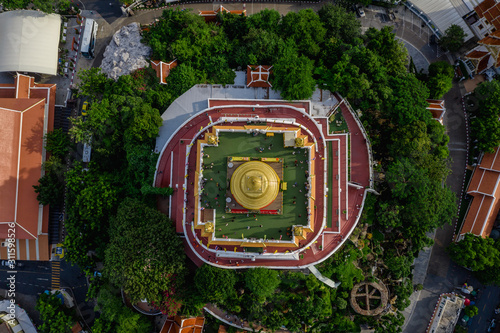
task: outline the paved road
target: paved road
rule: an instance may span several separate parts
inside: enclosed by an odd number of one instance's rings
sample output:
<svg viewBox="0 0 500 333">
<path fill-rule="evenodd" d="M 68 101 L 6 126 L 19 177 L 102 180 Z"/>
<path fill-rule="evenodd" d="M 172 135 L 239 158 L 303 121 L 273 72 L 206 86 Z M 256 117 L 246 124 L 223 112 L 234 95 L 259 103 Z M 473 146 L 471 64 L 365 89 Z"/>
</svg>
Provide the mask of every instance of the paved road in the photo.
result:
<svg viewBox="0 0 500 333">
<path fill-rule="evenodd" d="M 71 0 L 75 3 L 82 9 L 98 12 L 110 25 L 117 19 L 123 16 L 122 10 L 120 9 L 121 5 L 120 1 L 116 0 Z"/>
<path fill-rule="evenodd" d="M 37 296 L 47 290 L 51 290 L 51 262 L 23 261 L 24 267 L 18 269 L 15 274 L 16 282 L 16 301 L 19 302 L 37 324 L 41 323 L 38 318 L 38 314 L 34 309 Z M 61 264 L 60 278 L 61 284 L 61 288 L 68 289 L 72 289 L 68 292 L 74 296 L 75 302 L 78 306 L 84 318 L 87 323 L 92 323 L 95 317 L 94 309 L 94 304 L 85 302 L 86 293 L 88 288 L 86 280 L 77 266 L 72 266 L 64 261 Z M 2 281 L 0 288 L 5 289 L 7 276 L 11 276 L 3 266 L 0 270 L 0 281 Z"/>
<path fill-rule="evenodd" d="M 500 304 L 500 287 L 494 286 L 490 286 L 481 291 L 477 300 L 476 301 L 476 305 L 479 310 L 479 314 L 471 319 L 471 324 L 469 329 L 469 333 L 481 333 L 486 332 L 489 325 L 491 319 L 495 317 L 494 313 L 494 309 Z M 498 322 L 500 316 L 496 316 Z"/>
</svg>

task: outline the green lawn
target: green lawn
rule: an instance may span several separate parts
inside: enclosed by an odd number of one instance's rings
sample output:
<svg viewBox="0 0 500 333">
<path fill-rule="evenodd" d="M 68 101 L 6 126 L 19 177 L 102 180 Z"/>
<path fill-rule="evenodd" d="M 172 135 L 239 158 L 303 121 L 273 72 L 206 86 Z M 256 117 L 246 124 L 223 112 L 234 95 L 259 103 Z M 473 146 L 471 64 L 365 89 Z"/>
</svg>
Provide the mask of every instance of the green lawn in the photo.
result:
<svg viewBox="0 0 500 333">
<path fill-rule="evenodd" d="M 342 132 L 348 132 L 348 127 L 346 122 L 341 112 L 337 111 L 334 115 L 330 117 L 329 122 L 329 130 L 330 134 L 332 133 L 341 131 Z"/>
<path fill-rule="evenodd" d="M 210 167 L 213 162 L 213 168 L 204 169 L 204 178 L 208 178 L 205 187 L 206 196 L 203 197 L 202 203 L 216 209 L 216 237 L 228 236 L 230 238 L 241 238 L 243 233 L 245 238 L 262 238 L 266 235 L 268 239 L 278 239 L 283 234 L 283 240 L 288 240 L 292 237 L 287 235 L 287 229 L 296 224 L 305 226 L 307 222 L 305 187 L 307 164 L 308 154 L 304 154 L 305 149 L 283 148 L 283 134 L 277 134 L 273 137 L 267 137 L 262 134 L 255 136 L 244 133 L 224 133 L 219 134 L 219 147 L 205 147 L 204 153 L 209 155 L 209 158 L 204 158 L 204 164 Z M 284 181 L 288 183 L 288 189 L 283 192 L 283 215 L 259 215 L 233 214 L 225 212 L 225 195 L 228 184 L 226 177 L 227 172 L 226 168 L 228 156 L 243 157 L 275 157 L 284 159 Z M 258 147 L 266 148 L 262 153 L 257 152 Z M 295 168 L 295 160 L 299 162 Z M 271 151 L 267 148 L 272 144 Z M 297 187 L 293 186 L 297 181 Z"/>
<path fill-rule="evenodd" d="M 332 209 L 333 211 L 331 194 L 333 191 L 333 170 L 332 165 L 333 167 L 332 141 L 328 141 L 327 143 L 328 147 L 328 171 L 327 175 L 328 177 L 327 184 L 328 182 L 329 195 L 330 195 L 327 199 L 327 227 L 331 228 L 333 224 L 332 217 Z"/>
</svg>

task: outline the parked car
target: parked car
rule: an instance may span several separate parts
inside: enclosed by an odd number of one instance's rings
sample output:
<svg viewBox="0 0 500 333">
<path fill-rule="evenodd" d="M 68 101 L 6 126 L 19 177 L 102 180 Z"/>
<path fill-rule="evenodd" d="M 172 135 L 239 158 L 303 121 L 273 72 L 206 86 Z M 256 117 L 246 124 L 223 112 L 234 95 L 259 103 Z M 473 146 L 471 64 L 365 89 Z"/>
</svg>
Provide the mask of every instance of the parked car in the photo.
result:
<svg viewBox="0 0 500 333">
<path fill-rule="evenodd" d="M 80 113 L 84 116 L 88 115 L 87 114 L 88 104 L 90 104 L 86 101 L 84 101 L 82 107 L 82 113 Z"/>
<path fill-rule="evenodd" d="M 365 17 L 365 13 L 362 7 L 357 7 L 357 12 L 360 18 L 361 17 Z"/>
<path fill-rule="evenodd" d="M 5 267 L 10 268 L 9 260 L 2 260 L 1 262 L 1 266 Z M 12 261 L 14 262 L 12 263 L 14 266 L 15 267 L 23 267 L 24 265 L 24 263 L 16 261 Z"/>
<path fill-rule="evenodd" d="M 487 332 L 493 332 L 493 331 L 496 326 L 496 319 L 492 319 L 488 328 Z"/>
</svg>

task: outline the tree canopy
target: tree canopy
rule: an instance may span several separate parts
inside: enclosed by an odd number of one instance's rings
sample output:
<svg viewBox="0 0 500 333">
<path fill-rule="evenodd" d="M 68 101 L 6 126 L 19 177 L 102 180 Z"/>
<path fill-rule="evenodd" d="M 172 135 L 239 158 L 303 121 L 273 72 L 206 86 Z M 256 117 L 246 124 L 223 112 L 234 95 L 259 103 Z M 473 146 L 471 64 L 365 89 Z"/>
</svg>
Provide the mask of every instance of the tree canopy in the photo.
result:
<svg viewBox="0 0 500 333">
<path fill-rule="evenodd" d="M 475 143 L 481 151 L 492 153 L 500 144 L 500 121 L 498 120 L 500 116 L 500 106 L 498 102 L 500 99 L 500 82 L 494 79 L 493 81 L 481 83 L 474 91 L 473 96 L 469 100 L 473 101 L 474 105 L 472 106 L 471 117 L 471 138 L 478 141 Z"/>
<path fill-rule="evenodd" d="M 166 312 L 171 314 L 175 309 L 174 315 L 181 305 L 176 298 L 176 290 L 181 286 L 185 276 L 185 255 L 181 240 L 177 236 L 171 221 L 163 214 L 135 199 L 128 198 L 122 201 L 115 216 L 110 220 L 110 243 L 106 249 L 105 262 L 105 273 L 112 283 L 123 288 L 133 302 L 145 299 L 159 306 L 167 305 Z M 143 243 L 147 238 L 147 244 Z"/>
<path fill-rule="evenodd" d="M 278 272 L 264 267 L 259 267 L 250 269 L 246 272 L 245 277 L 245 284 L 249 291 L 258 297 L 264 299 L 269 296 L 273 293 L 280 282 L 278 276 Z"/>
<path fill-rule="evenodd" d="M 61 294 L 58 291 L 54 294 L 43 293 L 38 297 L 35 309 L 40 313 L 40 318 L 43 323 L 37 328 L 43 333 L 66 333 L 71 332 L 71 328 L 74 321 L 73 317 L 69 313 L 68 309 L 63 305 L 62 300 L 57 296 Z"/>
<path fill-rule="evenodd" d="M 447 28 L 444 35 L 439 41 L 439 45 L 445 50 L 452 52 L 457 52 L 463 44 L 465 39 L 467 35 L 459 25 L 454 24 Z"/>
</svg>

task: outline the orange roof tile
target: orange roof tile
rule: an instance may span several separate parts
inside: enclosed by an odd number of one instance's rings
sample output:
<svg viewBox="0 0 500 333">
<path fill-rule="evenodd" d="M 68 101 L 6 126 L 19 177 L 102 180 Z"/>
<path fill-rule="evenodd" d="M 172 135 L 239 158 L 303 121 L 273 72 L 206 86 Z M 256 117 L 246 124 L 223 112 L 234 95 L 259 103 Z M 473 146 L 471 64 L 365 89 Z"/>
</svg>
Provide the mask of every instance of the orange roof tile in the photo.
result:
<svg viewBox="0 0 500 333">
<path fill-rule="evenodd" d="M 177 316 L 171 317 L 166 320 L 160 332 L 161 333 L 201 333 L 203 329 L 204 323 L 204 317 L 194 317 L 188 318 Z"/>
<path fill-rule="evenodd" d="M 489 54 L 489 53 L 485 51 L 474 50 L 470 52 L 464 57 L 471 59 L 480 59 Z"/>
<path fill-rule="evenodd" d="M 156 73 L 158 78 L 160 79 L 160 83 L 165 84 L 167 83 L 166 80 L 170 73 L 171 69 L 175 68 L 178 64 L 176 59 L 168 63 L 163 62 L 158 60 L 151 60 L 151 65 L 153 69 L 154 69 Z"/>
<path fill-rule="evenodd" d="M 269 77 L 272 72 L 272 66 L 266 65 L 253 66 L 247 65 L 247 87 L 265 87 L 263 88 L 273 87 L 269 81 Z"/>
<path fill-rule="evenodd" d="M 0 222 L 16 222 L 16 239 L 35 239 L 40 237 L 39 232 L 48 232 L 48 220 L 47 207 L 40 207 L 32 186 L 38 184 L 38 180 L 42 174 L 41 165 L 45 158 L 43 143 L 44 127 L 52 131 L 55 102 L 55 85 L 51 84 L 41 85 L 36 85 L 33 78 L 23 75 L 17 75 L 14 85 L 0 85 L 0 122 L 3 126 L 0 136 L 0 147 L 3 153 L 0 163 L 0 183 L 4 184 L 0 188 Z M 7 238 L 8 225 L 0 223 L 0 238 Z M 48 103 L 48 118 L 45 114 L 45 108 Z M 31 246 L 28 251 L 32 251 Z M 46 251 L 48 256 L 48 247 Z"/>
<path fill-rule="evenodd" d="M 489 61 L 491 56 L 488 54 L 487 56 L 482 58 L 479 62 L 476 69 L 476 73 L 479 74 L 480 74 L 488 68 Z"/>
<path fill-rule="evenodd" d="M 444 104 L 444 100 L 440 100 L 429 99 L 425 100 L 430 104 L 427 108 L 431 113 L 434 119 L 441 121 L 444 114 L 445 114 L 446 110 Z"/>
<path fill-rule="evenodd" d="M 469 195 L 473 196 L 473 200 L 468 211 L 463 225 L 460 232 L 461 235 L 469 232 L 479 236 L 485 237 L 489 235 L 493 227 L 495 220 L 500 208 L 500 160 L 499 147 L 494 153 L 484 154 L 483 158 L 480 164 L 475 168 L 473 176 L 469 184 L 468 191 Z"/>
<path fill-rule="evenodd" d="M 498 3 L 494 0 L 485 0 L 474 8 L 479 17 L 483 17 L 487 19 L 490 23 L 496 27 L 496 29 L 500 29 L 500 3 Z"/>
<path fill-rule="evenodd" d="M 212 22 L 216 20 L 217 13 L 221 12 L 230 13 L 236 15 L 242 15 L 246 16 L 246 10 L 228 10 L 224 7 L 221 4 L 218 9 L 214 11 L 209 11 L 211 10 L 205 11 L 199 11 L 199 15 L 204 17 L 206 22 Z"/>
<path fill-rule="evenodd" d="M 478 44 L 485 45 L 492 45 L 496 46 L 500 45 L 500 38 L 493 37 L 489 36 L 488 36 L 478 41 Z"/>
</svg>

